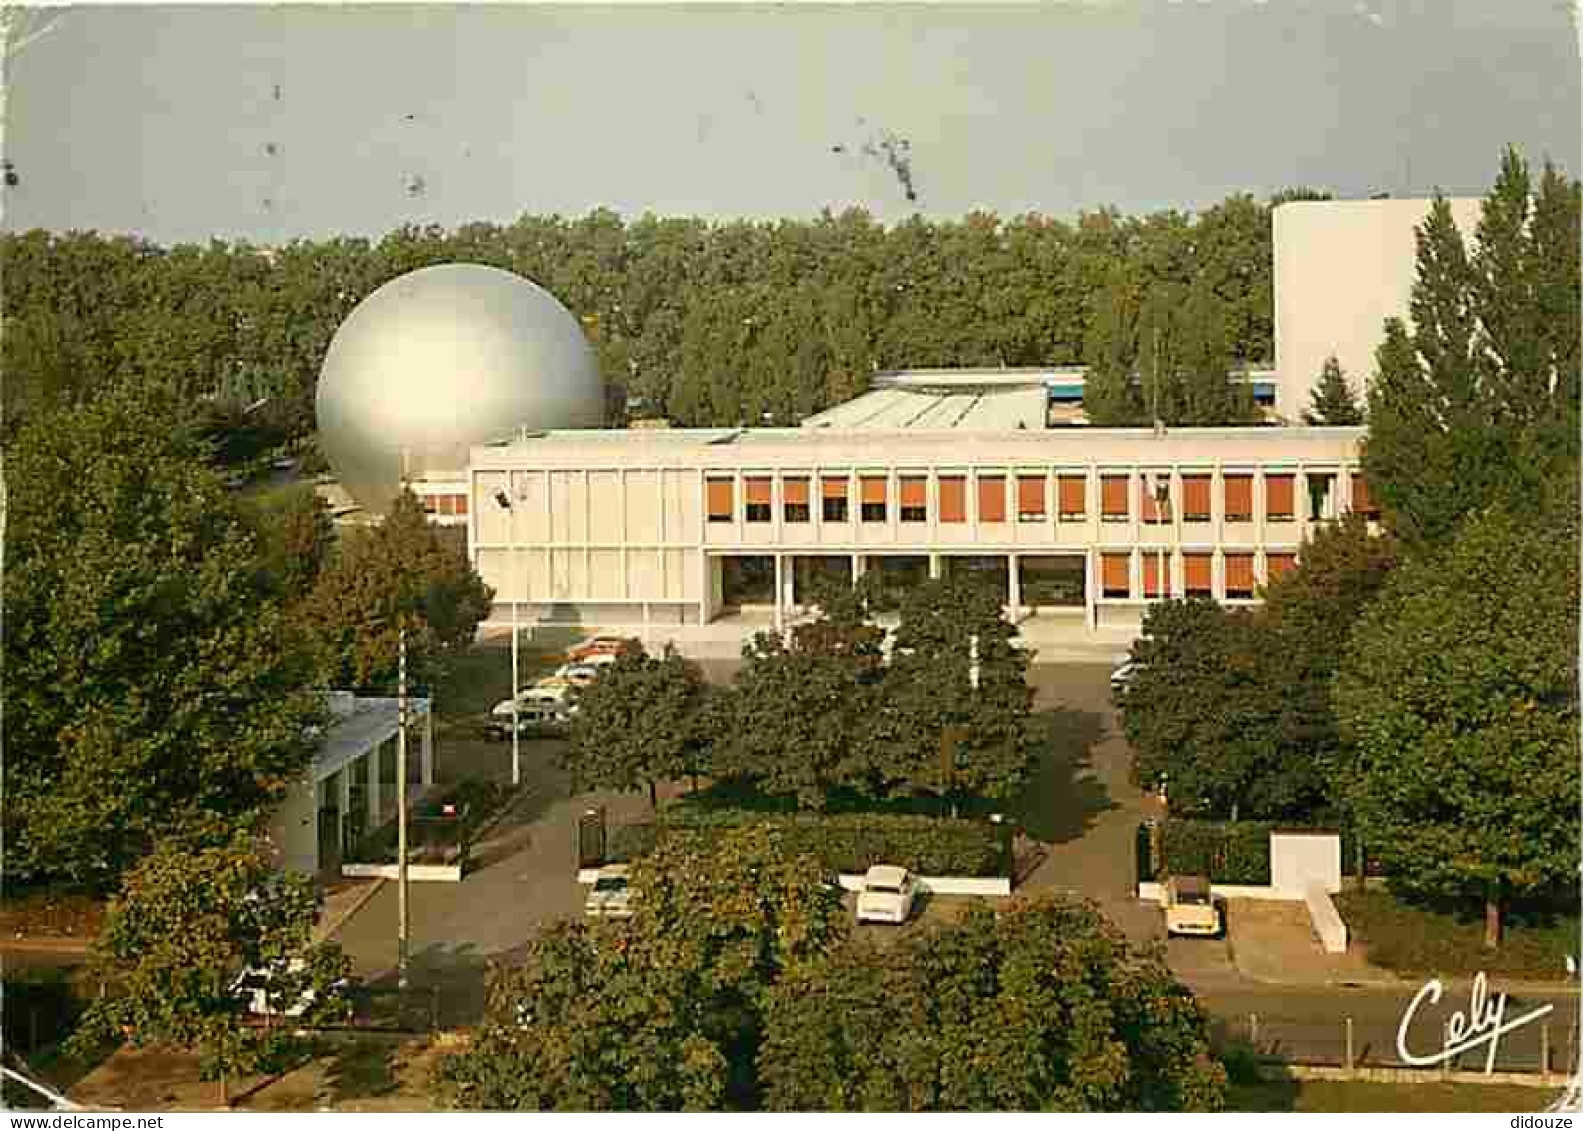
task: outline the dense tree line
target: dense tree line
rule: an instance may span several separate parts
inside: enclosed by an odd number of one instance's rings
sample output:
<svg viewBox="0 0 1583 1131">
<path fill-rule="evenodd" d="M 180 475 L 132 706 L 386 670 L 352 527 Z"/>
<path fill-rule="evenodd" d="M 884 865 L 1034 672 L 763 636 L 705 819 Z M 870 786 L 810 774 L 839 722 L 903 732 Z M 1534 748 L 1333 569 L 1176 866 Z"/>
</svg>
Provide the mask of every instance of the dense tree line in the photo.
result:
<svg viewBox="0 0 1583 1131">
<path fill-rule="evenodd" d="M 191 411 L 170 389 L 122 379 L 80 408 L 56 406 L 32 416 L 8 443 L 3 649 L 7 771 L 3 815 L 7 876 L 14 885 L 65 883 L 106 892 L 163 839 L 177 835 L 212 844 L 260 826 L 317 749 L 313 729 L 325 723 L 322 690 L 331 686 L 390 692 L 395 679 L 398 627 L 407 622 L 414 688 L 423 686 L 450 649 L 470 640 L 491 599 L 453 531 L 431 527 L 411 493 L 403 493 L 382 526 L 335 537 L 324 503 L 308 487 L 251 498 L 226 490 Z"/>
<path fill-rule="evenodd" d="M 953 802 L 966 797 L 1007 798 L 1029 772 L 1030 748 L 1025 729 L 1033 701 L 1026 677 L 1029 654 L 1012 643 L 1017 631 L 1002 617 L 998 592 L 967 577 L 932 580 L 911 589 L 903 602 L 891 660 L 884 660 L 884 631 L 868 619 L 885 601 L 876 572 L 849 589 L 837 584 L 820 587 L 818 617 L 781 635 L 760 632 L 743 650 L 743 664 L 729 685 L 707 689 L 695 665 L 669 651 L 660 659 L 638 650 L 618 660 L 583 696 L 565 756 L 580 784 L 622 790 L 647 786 L 652 802 L 658 782 L 694 774 L 749 785 L 764 797 L 787 798 L 803 809 L 824 809 L 836 793 L 877 800 L 925 795 Z"/>
<path fill-rule="evenodd" d="M 1520 156 L 1509 150 L 1473 233 L 1459 232 L 1446 201 L 1437 198 L 1417 231 L 1417 276 L 1411 295 L 1412 325 L 1388 318 L 1369 390 L 1363 465 L 1385 514 L 1377 532 L 1355 518 L 1319 533 L 1302 551 L 1300 567 L 1273 584 L 1257 612 L 1228 611 L 1205 602 L 1166 602 L 1151 611 L 1133 657 L 1143 665 L 1120 701 L 1141 782 L 1168 781 L 1172 806 L 1219 817 L 1346 820 L 1404 895 L 1484 905 L 1487 944 L 1498 945 L 1509 901 L 1575 891 L 1579 777 L 1577 663 L 1578 614 L 1580 186 L 1548 164 L 1536 186 Z M 1311 411 L 1326 422 L 1353 413 L 1339 368 L 1329 363 Z"/>
<path fill-rule="evenodd" d="M 486 1022 L 441 1062 L 437 1076 L 441 1100 L 454 1108 L 494 1110 L 745 1111 L 1216 1110 L 1224 1102 L 1225 1074 L 1209 1055 L 1206 1014 L 1155 956 L 1136 953 L 1092 906 L 1058 897 L 969 912 L 965 919 L 880 946 L 850 938 L 839 892 L 812 857 L 791 855 L 769 829 L 730 832 L 711 850 L 665 842 L 633 870 L 634 916 L 625 922 L 562 921 L 537 934 L 522 965 L 502 967 L 493 974 Z"/>
<path fill-rule="evenodd" d="M 1069 222 L 1030 214 L 1007 220 L 976 212 L 957 222 L 913 219 L 887 229 L 858 209 L 807 221 L 713 223 L 691 218 L 622 218 L 603 210 L 578 219 L 526 216 L 513 223 L 400 229 L 377 241 L 338 238 L 267 248 L 221 242 L 165 248 L 133 238 L 35 231 L 2 239 L 7 418 L 42 400 L 80 400 L 107 374 L 123 374 L 192 399 L 209 393 L 242 404 L 271 396 L 267 414 L 298 435 L 311 428 L 315 381 L 331 336 L 352 308 L 381 284 L 418 267 L 452 261 L 480 262 L 515 271 L 545 286 L 583 321 L 607 381 L 684 426 L 795 419 L 861 393 L 875 369 L 935 366 L 1022 366 L 1106 362 L 1161 366 L 1148 395 L 1164 390 L 1164 415 L 1201 414 L 1220 392 L 1180 393 L 1187 367 L 1266 361 L 1273 355 L 1270 208 L 1247 196 L 1233 196 L 1194 217 L 1175 211 L 1136 218 L 1102 208 Z"/>
</svg>

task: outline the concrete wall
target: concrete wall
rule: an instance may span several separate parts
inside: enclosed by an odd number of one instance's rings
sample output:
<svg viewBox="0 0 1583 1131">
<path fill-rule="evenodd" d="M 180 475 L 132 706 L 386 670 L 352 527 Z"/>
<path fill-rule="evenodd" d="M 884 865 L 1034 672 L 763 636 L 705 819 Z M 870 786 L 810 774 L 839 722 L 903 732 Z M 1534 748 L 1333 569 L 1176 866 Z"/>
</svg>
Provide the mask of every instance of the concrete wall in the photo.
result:
<svg viewBox="0 0 1583 1131">
<path fill-rule="evenodd" d="M 1325 892 L 1336 893 L 1341 890 L 1341 860 L 1340 835 L 1334 833 L 1272 832 L 1270 838 L 1271 882 L 1276 889 L 1303 895 L 1310 885 L 1318 882 Z"/>
<path fill-rule="evenodd" d="M 1330 897 L 1330 893 L 1322 883 L 1315 882 L 1308 885 L 1303 896 L 1309 911 L 1312 923 L 1326 953 L 1345 953 L 1347 949 L 1348 935 L 1347 927 Z"/>
<path fill-rule="evenodd" d="M 282 869 L 316 875 L 318 870 L 318 832 L 316 794 L 311 778 L 305 776 L 293 782 L 280 806 L 276 810 L 269 827 L 269 836 L 274 847 L 277 866 Z"/>
<path fill-rule="evenodd" d="M 1374 353 L 1383 336 L 1383 321 L 1390 316 L 1408 317 L 1411 289 L 1416 276 L 1415 227 L 1427 217 L 1431 202 L 1422 198 L 1369 201 L 1294 202 L 1278 206 L 1273 213 L 1275 334 L 1277 373 L 1277 403 L 1286 417 L 1297 420 L 1328 354 L 1336 354 L 1355 389 L 1362 393 L 1375 368 Z M 1450 203 L 1459 228 L 1469 242 L 1482 207 L 1478 198 L 1453 198 Z"/>
</svg>

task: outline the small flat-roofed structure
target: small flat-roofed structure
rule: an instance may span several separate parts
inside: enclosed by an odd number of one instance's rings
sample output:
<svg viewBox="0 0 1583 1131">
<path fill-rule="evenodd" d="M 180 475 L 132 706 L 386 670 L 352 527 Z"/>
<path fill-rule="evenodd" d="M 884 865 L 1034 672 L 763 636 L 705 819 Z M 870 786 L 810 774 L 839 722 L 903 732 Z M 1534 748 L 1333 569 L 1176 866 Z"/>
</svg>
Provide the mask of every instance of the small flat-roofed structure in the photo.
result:
<svg viewBox="0 0 1583 1131">
<path fill-rule="evenodd" d="M 345 850 L 394 814 L 397 784 L 397 739 L 400 723 L 398 698 L 358 697 L 347 691 L 328 692 L 331 718 L 309 769 L 293 784 L 272 820 L 271 834 L 281 868 L 313 874 L 338 866 Z M 408 785 L 419 789 L 434 783 L 432 703 L 428 698 L 408 697 Z"/>
</svg>

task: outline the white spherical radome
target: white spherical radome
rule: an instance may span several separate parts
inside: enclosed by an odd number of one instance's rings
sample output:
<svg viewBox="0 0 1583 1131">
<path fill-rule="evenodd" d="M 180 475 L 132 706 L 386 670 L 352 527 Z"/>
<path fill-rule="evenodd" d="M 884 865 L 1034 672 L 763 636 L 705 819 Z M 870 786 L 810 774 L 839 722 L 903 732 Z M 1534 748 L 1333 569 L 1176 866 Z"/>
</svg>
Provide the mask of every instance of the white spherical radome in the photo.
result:
<svg viewBox="0 0 1583 1131">
<path fill-rule="evenodd" d="M 354 308 L 334 335 L 322 366 L 315 400 L 321 449 L 340 483 L 363 510 L 381 515 L 398 493 L 403 479 L 429 472 L 466 472 L 469 447 L 510 436 L 522 429 L 598 428 L 603 418 L 604 391 L 594 353 L 575 318 L 552 294 L 527 279 L 499 268 L 473 264 L 449 264 L 412 271 L 379 287 Z"/>
</svg>

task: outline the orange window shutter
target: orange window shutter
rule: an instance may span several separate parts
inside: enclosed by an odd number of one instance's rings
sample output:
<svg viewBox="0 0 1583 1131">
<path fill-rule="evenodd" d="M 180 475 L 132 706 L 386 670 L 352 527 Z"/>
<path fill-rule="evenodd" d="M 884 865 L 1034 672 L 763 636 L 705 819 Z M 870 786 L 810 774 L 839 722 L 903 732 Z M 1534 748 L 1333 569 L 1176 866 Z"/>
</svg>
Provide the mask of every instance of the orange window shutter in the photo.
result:
<svg viewBox="0 0 1583 1131">
<path fill-rule="evenodd" d="M 861 478 L 861 501 L 865 504 L 884 504 L 887 499 L 887 482 L 885 478 L 874 476 L 866 476 Z"/>
<path fill-rule="evenodd" d="M 1212 589 L 1212 558 L 1206 554 L 1189 554 L 1184 556 L 1184 580 L 1186 588 L 1190 591 L 1204 591 Z"/>
<path fill-rule="evenodd" d="M 1086 513 L 1086 479 L 1082 477 L 1064 476 L 1059 478 L 1060 514 L 1070 516 L 1080 516 Z"/>
<path fill-rule="evenodd" d="M 1252 515 L 1252 477 L 1248 475 L 1229 475 L 1224 478 L 1225 516 L 1229 519 L 1249 519 Z"/>
<path fill-rule="evenodd" d="M 1159 575 L 1160 555 L 1146 551 L 1142 555 L 1144 596 L 1153 597 L 1159 595 Z"/>
<path fill-rule="evenodd" d="M 1041 515 L 1045 513 L 1045 499 L 1046 479 L 1042 476 L 1020 476 L 1018 480 L 1018 506 L 1019 514 L 1037 514 Z"/>
<path fill-rule="evenodd" d="M 454 515 L 455 511 L 454 504 L 454 496 L 449 495 L 437 496 L 438 508 L 438 513 L 443 516 L 449 516 Z"/>
<path fill-rule="evenodd" d="M 1209 476 L 1195 476 L 1183 477 L 1183 517 L 1187 520 L 1207 520 L 1211 513 L 1211 480 Z"/>
<path fill-rule="evenodd" d="M 785 478 L 782 484 L 783 495 L 785 503 L 807 505 L 809 501 L 809 484 L 807 478 Z"/>
<path fill-rule="evenodd" d="M 1104 476 L 1101 481 L 1102 493 L 1102 512 L 1105 517 L 1127 517 L 1130 510 L 1128 503 L 1128 493 L 1129 479 L 1124 476 Z"/>
<path fill-rule="evenodd" d="M 1006 514 L 1005 482 L 1003 477 L 979 477 L 978 484 L 978 520 L 982 523 L 1004 523 Z"/>
<path fill-rule="evenodd" d="M 709 517 L 729 519 L 733 516 L 733 484 L 731 480 L 723 479 L 712 479 L 707 481 L 707 504 Z"/>
<path fill-rule="evenodd" d="M 1286 572 L 1294 568 L 1296 564 L 1296 558 L 1294 554 L 1280 553 L 1272 553 L 1266 555 L 1267 567 L 1267 576 L 1269 581 L 1273 581 Z"/>
<path fill-rule="evenodd" d="M 1289 474 L 1266 476 L 1266 518 L 1289 517 L 1294 515 L 1294 493 L 1295 477 Z"/>
<path fill-rule="evenodd" d="M 965 480 L 962 476 L 940 477 L 939 484 L 939 518 L 941 522 L 952 523 L 962 523 L 966 521 L 966 487 Z"/>
<path fill-rule="evenodd" d="M 1150 492 L 1145 484 L 1142 496 L 1142 518 L 1144 522 L 1157 522 L 1162 521 L 1162 510 L 1156 496 Z"/>
<path fill-rule="evenodd" d="M 1251 591 L 1255 588 L 1253 555 L 1249 554 L 1228 554 L 1225 561 L 1226 571 L 1226 587 L 1228 591 Z"/>
<path fill-rule="evenodd" d="M 900 481 L 900 505 L 904 507 L 923 507 L 927 505 L 927 480 L 922 477 L 903 477 Z"/>
<path fill-rule="evenodd" d="M 1102 589 L 1113 591 L 1118 590 L 1125 592 L 1130 590 L 1130 573 L 1128 556 L 1119 554 L 1107 554 L 1102 556 Z"/>
<path fill-rule="evenodd" d="M 822 480 L 822 497 L 826 499 L 839 499 L 844 500 L 848 497 L 849 483 L 845 477 L 827 477 Z"/>
<path fill-rule="evenodd" d="M 456 515 L 464 516 L 468 514 L 468 496 L 464 494 L 454 496 L 455 510 Z"/>
<path fill-rule="evenodd" d="M 746 503 L 769 505 L 772 500 L 772 490 L 770 477 L 750 477 L 745 480 L 745 486 L 744 490 Z"/>
</svg>

